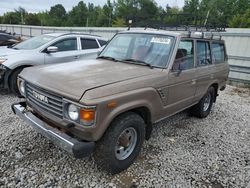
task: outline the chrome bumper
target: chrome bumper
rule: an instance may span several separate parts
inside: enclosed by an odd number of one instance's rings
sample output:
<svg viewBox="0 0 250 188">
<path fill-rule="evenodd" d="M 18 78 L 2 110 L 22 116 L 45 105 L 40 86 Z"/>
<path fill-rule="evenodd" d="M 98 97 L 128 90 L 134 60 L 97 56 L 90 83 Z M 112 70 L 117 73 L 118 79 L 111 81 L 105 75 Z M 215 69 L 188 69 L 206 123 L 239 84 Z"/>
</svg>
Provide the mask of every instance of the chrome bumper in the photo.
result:
<svg viewBox="0 0 250 188">
<path fill-rule="evenodd" d="M 92 153 L 96 144 L 93 142 L 83 142 L 71 137 L 65 133 L 61 132 L 57 129 L 50 126 L 46 123 L 37 117 L 31 112 L 26 110 L 26 103 L 24 102 L 19 102 L 21 103 L 14 104 L 12 105 L 12 109 L 14 113 L 20 117 L 33 127 L 34 129 L 45 137 L 52 141 L 53 143 L 61 148 L 66 151 L 70 153 L 76 158 L 80 158 L 85 157 Z"/>
</svg>

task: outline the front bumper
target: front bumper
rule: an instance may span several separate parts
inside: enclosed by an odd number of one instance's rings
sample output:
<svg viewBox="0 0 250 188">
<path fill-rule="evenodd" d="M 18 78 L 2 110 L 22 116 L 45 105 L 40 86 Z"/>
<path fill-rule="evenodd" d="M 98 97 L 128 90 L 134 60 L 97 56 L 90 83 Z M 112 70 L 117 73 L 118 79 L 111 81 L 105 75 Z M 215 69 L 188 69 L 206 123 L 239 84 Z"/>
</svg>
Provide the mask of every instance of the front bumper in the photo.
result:
<svg viewBox="0 0 250 188">
<path fill-rule="evenodd" d="M 13 112 L 24 120 L 31 125 L 34 129 L 45 137 L 52 141 L 53 143 L 61 148 L 66 151 L 70 153 L 76 158 L 80 158 L 85 157 L 89 155 L 93 152 L 95 146 L 95 142 L 88 142 L 80 141 L 62 132 L 57 129 L 50 126 L 48 124 L 37 117 L 31 112 L 26 110 L 26 104 L 25 102 L 21 102 L 19 103 L 13 104 L 12 107 Z"/>
</svg>

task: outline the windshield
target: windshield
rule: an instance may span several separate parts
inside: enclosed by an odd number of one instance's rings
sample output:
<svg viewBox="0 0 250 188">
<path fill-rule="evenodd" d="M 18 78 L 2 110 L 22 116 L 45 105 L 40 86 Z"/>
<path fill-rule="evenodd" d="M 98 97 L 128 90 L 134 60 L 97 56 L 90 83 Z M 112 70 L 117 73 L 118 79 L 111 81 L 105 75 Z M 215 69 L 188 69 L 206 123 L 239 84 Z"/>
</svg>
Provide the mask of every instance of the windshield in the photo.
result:
<svg viewBox="0 0 250 188">
<path fill-rule="evenodd" d="M 137 62 L 143 62 L 152 66 L 157 67 L 166 67 L 174 41 L 174 37 L 170 36 L 155 34 L 145 34 L 128 33 L 124 34 L 119 34 L 114 37 L 109 43 L 100 55 L 99 57 L 107 57 L 115 59 L 119 61 L 128 60 L 126 61 L 133 60 L 135 63 L 137 59 Z"/>
<path fill-rule="evenodd" d="M 20 43 L 14 46 L 13 48 L 16 49 L 29 50 L 38 48 L 43 45 L 55 38 L 55 37 L 47 35 L 43 35 L 35 37 L 34 37 Z"/>
</svg>

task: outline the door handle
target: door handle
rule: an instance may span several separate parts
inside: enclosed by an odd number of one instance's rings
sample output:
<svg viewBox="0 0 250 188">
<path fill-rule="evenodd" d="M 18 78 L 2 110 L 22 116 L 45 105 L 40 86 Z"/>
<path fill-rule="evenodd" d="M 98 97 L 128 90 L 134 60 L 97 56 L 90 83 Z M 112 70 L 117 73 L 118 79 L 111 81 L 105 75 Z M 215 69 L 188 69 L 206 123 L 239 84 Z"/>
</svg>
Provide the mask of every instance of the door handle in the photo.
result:
<svg viewBox="0 0 250 188">
<path fill-rule="evenodd" d="M 81 57 L 79 56 L 74 56 L 74 59 L 79 59 Z"/>
</svg>

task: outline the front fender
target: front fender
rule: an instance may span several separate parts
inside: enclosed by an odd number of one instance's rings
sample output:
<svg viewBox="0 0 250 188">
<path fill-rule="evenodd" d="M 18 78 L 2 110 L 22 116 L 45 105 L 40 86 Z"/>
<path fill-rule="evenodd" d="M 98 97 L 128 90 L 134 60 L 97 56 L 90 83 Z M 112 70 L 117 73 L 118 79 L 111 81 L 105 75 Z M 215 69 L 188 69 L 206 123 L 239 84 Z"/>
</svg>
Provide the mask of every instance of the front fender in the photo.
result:
<svg viewBox="0 0 250 188">
<path fill-rule="evenodd" d="M 154 88 L 142 88 L 144 89 L 139 89 L 118 94 L 95 100 L 90 102 L 93 104 L 98 104 L 97 109 L 97 116 L 96 123 L 95 127 L 91 130 L 92 138 L 96 140 L 100 139 L 111 123 L 115 118 L 123 113 L 142 107 L 147 108 L 150 113 L 152 122 L 161 117 L 163 111 L 163 107 L 162 102 L 158 93 Z M 116 106 L 111 108 L 107 106 L 110 103 L 116 103 Z"/>
</svg>

